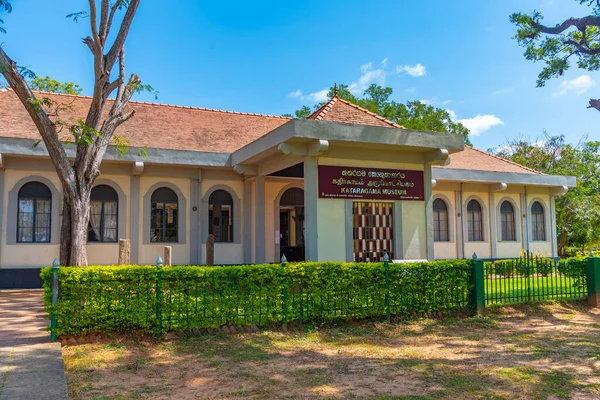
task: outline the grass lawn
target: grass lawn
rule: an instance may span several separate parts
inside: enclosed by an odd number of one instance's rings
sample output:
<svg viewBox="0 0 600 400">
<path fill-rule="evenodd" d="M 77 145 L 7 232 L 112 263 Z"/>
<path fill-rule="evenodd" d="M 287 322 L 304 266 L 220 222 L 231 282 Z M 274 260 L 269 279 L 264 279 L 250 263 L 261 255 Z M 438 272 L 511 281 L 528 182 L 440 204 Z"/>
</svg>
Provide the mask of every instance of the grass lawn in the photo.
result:
<svg viewBox="0 0 600 400">
<path fill-rule="evenodd" d="M 587 289 L 578 285 L 576 279 L 569 277 L 552 275 L 547 277 L 540 276 L 503 278 L 499 277 L 491 279 L 487 277 L 484 282 L 486 297 L 486 304 L 501 304 L 533 301 L 575 299 L 579 299 L 587 296 Z"/>
<path fill-rule="evenodd" d="M 330 398 L 385 399 L 535 399 L 600 398 L 600 310 L 590 308 L 582 303 L 563 303 L 490 309 L 489 316 L 460 319 L 451 318 L 438 320 L 425 319 L 394 324 L 365 322 L 326 327 L 306 326 L 290 332 L 265 331 L 260 333 L 231 336 L 197 336 L 159 343 L 116 338 L 102 343 L 63 347 L 69 393 L 71 399 L 130 399 L 135 398 L 172 399 L 326 399 Z"/>
</svg>

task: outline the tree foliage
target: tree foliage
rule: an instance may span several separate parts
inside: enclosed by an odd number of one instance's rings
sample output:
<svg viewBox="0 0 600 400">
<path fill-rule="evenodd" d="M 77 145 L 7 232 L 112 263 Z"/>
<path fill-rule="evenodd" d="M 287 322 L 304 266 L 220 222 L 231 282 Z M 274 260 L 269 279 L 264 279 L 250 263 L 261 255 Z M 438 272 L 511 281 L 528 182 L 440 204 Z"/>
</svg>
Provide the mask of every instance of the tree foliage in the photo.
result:
<svg viewBox="0 0 600 400">
<path fill-rule="evenodd" d="M 580 18 L 570 17 L 552 27 L 542 24 L 543 16 L 538 10 L 528 14 L 520 12 L 514 13 L 510 16 L 510 21 L 516 25 L 518 29 L 514 38 L 518 41 L 519 45 L 525 48 L 524 57 L 534 62 L 543 62 L 544 66 L 538 76 L 537 86 L 542 88 L 549 79 L 562 76 L 574 62 L 577 67 L 589 71 L 596 71 L 600 69 L 600 0 L 575 0 L 579 3 L 589 8 L 589 14 Z M 596 99 L 590 99 L 588 108 L 594 108 L 600 111 L 600 101 Z"/>
<path fill-rule="evenodd" d="M 364 92 L 362 97 L 357 97 L 351 93 L 347 85 L 342 84 L 330 88 L 328 94 L 329 98 L 337 96 L 409 129 L 439 132 L 446 132 L 463 136 L 466 144 L 471 145 L 468 128 L 453 119 L 451 114 L 447 110 L 417 101 L 410 101 L 406 103 L 400 103 L 389 99 L 393 93 L 392 87 L 384 87 L 372 83 Z M 310 108 L 305 105 L 294 113 L 297 118 L 306 118 L 310 113 Z M 315 110 L 321 107 L 324 103 L 315 104 Z"/>
<path fill-rule="evenodd" d="M 48 76 L 44 77 L 39 77 L 35 77 L 28 82 L 31 89 L 32 90 L 53 93 L 79 95 L 82 93 L 83 89 L 79 85 L 72 82 L 60 82 L 55 80 Z"/>
<path fill-rule="evenodd" d="M 49 78 L 37 78 L 33 72 L 16 64 L 0 45 L 0 72 L 21 102 L 36 126 L 61 182 L 63 190 L 63 202 L 61 224 L 60 259 L 62 265 L 87 265 L 86 241 L 89 216 L 89 201 L 93 183 L 100 173 L 100 165 L 111 141 L 116 144 L 118 152 L 123 152 L 124 138 L 115 135 L 116 129 L 135 115 L 133 111 L 125 109 L 134 94 L 142 90 L 153 90 L 149 85 L 143 85 L 136 74 L 125 77 L 125 42 L 141 0 L 88 0 L 89 10 L 67 15 L 76 21 L 83 19 L 89 21 L 90 35 L 83 39 L 83 44 L 90 50 L 93 60 L 94 83 L 88 114 L 75 121 L 60 119 L 60 112 L 66 110 L 70 105 L 60 103 L 42 94 L 38 98 L 32 89 L 39 89 L 52 92 L 78 94 L 82 89 L 77 85 L 57 82 Z M 74 161 L 68 158 L 65 146 L 70 142 L 76 144 Z M 12 12 L 10 0 L 0 0 L 0 12 Z M 66 139 L 59 134 L 65 129 L 71 136 Z M 1 32 L 6 32 L 2 26 L 0 21 Z M 113 100 L 108 103 L 109 95 Z"/>
<path fill-rule="evenodd" d="M 577 187 L 570 189 L 565 195 L 556 197 L 556 210 L 559 253 L 563 255 L 566 246 L 583 247 L 596 245 L 600 240 L 600 142 L 583 140 L 576 145 L 566 143 L 564 135 L 550 136 L 545 134 L 542 140 L 533 141 L 524 139 L 515 140 L 495 152 L 497 155 L 546 174 L 557 175 L 568 175 L 577 177 Z"/>
</svg>

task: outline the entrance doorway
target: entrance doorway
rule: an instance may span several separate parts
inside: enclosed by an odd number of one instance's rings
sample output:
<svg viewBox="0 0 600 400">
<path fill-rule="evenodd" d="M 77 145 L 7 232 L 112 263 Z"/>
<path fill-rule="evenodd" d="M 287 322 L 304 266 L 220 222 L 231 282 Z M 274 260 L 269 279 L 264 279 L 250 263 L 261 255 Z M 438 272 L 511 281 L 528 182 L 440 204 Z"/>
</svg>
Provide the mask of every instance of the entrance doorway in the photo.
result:
<svg viewBox="0 0 600 400">
<path fill-rule="evenodd" d="M 391 261 L 394 257 L 393 214 L 393 203 L 383 202 L 369 202 L 357 201 L 353 203 L 353 213 L 352 217 L 353 229 L 353 257 L 355 262 L 379 262 L 383 261 L 383 257 L 387 253 Z"/>
<path fill-rule="evenodd" d="M 288 261 L 305 261 L 305 241 L 304 218 L 304 191 L 299 188 L 290 188 L 284 192 L 280 199 L 279 210 L 279 237 L 280 255 L 285 255 Z"/>
</svg>

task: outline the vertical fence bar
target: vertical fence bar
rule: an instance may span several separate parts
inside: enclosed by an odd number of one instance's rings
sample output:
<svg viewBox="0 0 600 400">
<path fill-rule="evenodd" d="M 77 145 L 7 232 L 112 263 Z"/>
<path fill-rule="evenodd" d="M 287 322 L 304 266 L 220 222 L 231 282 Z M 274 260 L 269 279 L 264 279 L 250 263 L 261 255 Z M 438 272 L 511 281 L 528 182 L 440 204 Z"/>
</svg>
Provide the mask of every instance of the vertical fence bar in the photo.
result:
<svg viewBox="0 0 600 400">
<path fill-rule="evenodd" d="M 472 286 L 471 291 L 470 302 L 471 307 L 477 314 L 481 314 L 485 312 L 485 292 L 484 283 L 485 279 L 484 274 L 484 264 L 483 260 L 477 260 L 477 259 L 473 261 L 471 276 L 471 284 Z"/>
<path fill-rule="evenodd" d="M 285 268 L 282 268 L 283 275 L 283 279 L 282 281 L 283 285 L 282 292 L 282 320 L 283 324 L 287 324 L 287 284 L 286 273 Z M 281 258 L 281 266 L 284 267 L 286 266 L 287 260 L 284 253 Z"/>
<path fill-rule="evenodd" d="M 52 271 L 52 297 L 51 320 L 51 341 L 54 342 L 57 340 L 57 336 L 56 331 L 57 325 L 56 306 L 58 299 L 58 290 L 59 292 L 58 282 L 59 260 L 55 258 L 53 262 Z"/>
<path fill-rule="evenodd" d="M 384 260 L 385 278 L 386 291 L 385 295 L 386 315 L 387 321 L 390 322 L 391 320 L 391 315 L 390 294 L 390 290 L 389 267 L 389 257 L 387 253 L 385 253 L 383 259 Z"/>
<path fill-rule="evenodd" d="M 594 257 L 589 257 L 587 261 L 586 272 L 587 277 L 588 299 L 588 304 L 594 307 L 600 307 L 600 258 Z"/>
<path fill-rule="evenodd" d="M 162 300 L 161 289 L 162 271 L 160 266 L 159 266 L 156 283 L 156 309 L 157 329 L 158 335 L 162 335 L 162 313 L 161 306 Z"/>
</svg>

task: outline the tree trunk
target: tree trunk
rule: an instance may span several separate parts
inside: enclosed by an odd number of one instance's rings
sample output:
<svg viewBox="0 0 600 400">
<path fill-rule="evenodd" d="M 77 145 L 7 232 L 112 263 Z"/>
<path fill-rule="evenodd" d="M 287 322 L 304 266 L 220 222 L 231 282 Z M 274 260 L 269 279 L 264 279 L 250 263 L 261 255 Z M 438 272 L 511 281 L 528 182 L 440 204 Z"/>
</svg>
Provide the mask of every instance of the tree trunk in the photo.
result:
<svg viewBox="0 0 600 400">
<path fill-rule="evenodd" d="M 63 189 L 62 221 L 61 223 L 60 240 L 60 265 L 64 266 L 68 266 L 70 261 L 71 247 L 71 218 L 70 203 L 67 198 L 68 198 L 66 193 Z"/>
<path fill-rule="evenodd" d="M 564 249 L 566 245 L 567 236 L 567 232 L 566 231 L 562 231 L 559 236 L 558 245 L 558 250 L 559 256 L 563 256 L 564 254 Z"/>
<path fill-rule="evenodd" d="M 83 187 L 79 194 L 78 198 L 69 201 L 67 194 L 64 193 L 63 211 L 61 227 L 60 250 L 60 261 L 61 265 L 79 266 L 87 266 L 87 233 L 89 221 L 89 216 L 91 189 L 92 183 L 79 185 Z"/>
<path fill-rule="evenodd" d="M 86 247 L 87 243 L 87 233 L 89 218 L 89 206 L 90 190 L 85 193 L 81 193 L 80 198 L 71 203 L 71 233 L 70 256 L 70 260 L 69 265 L 76 266 L 87 266 L 87 251 Z"/>
</svg>

